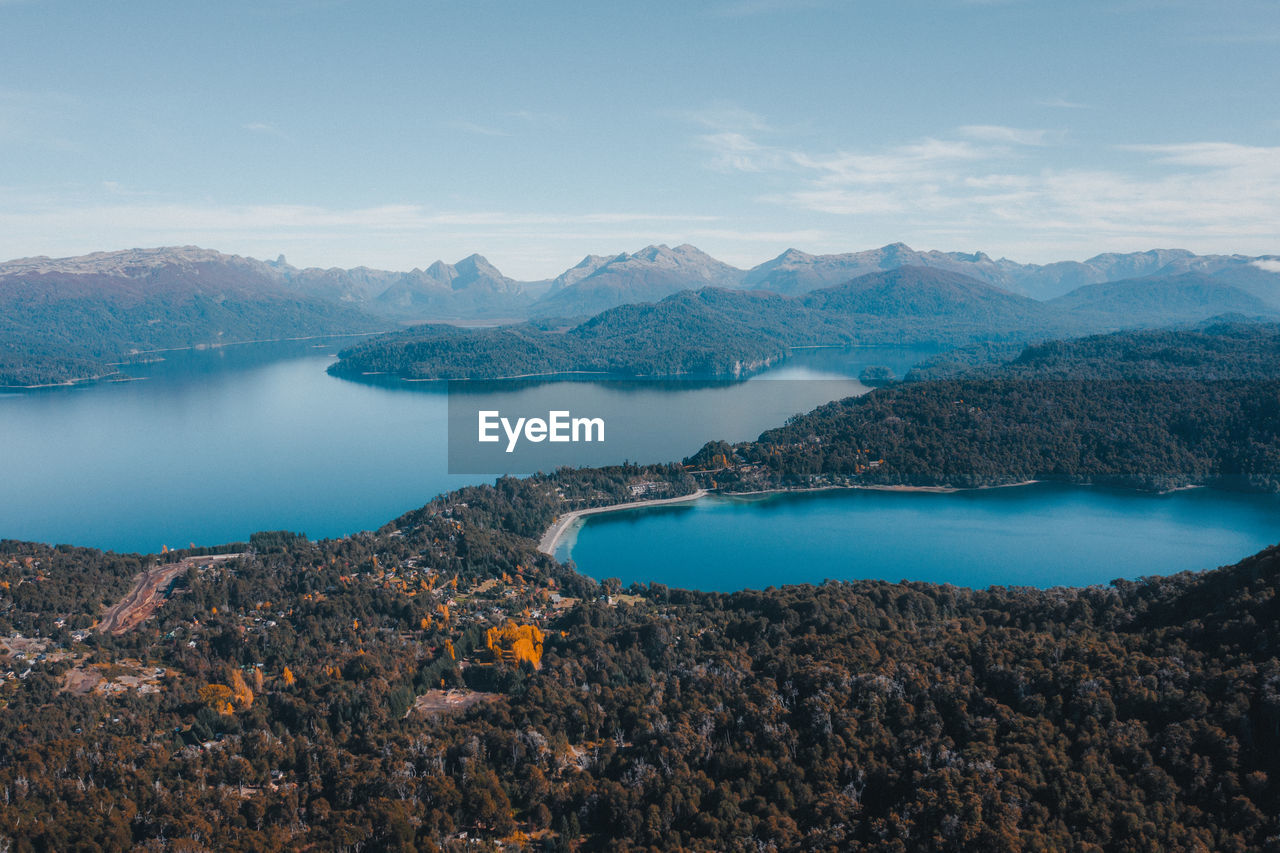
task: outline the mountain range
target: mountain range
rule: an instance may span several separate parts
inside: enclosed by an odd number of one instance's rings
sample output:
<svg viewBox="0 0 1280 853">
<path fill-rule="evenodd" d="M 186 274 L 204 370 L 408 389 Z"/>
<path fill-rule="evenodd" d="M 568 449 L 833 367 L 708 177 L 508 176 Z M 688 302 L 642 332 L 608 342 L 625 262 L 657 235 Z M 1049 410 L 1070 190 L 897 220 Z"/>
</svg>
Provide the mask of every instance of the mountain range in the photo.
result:
<svg viewBox="0 0 1280 853">
<path fill-rule="evenodd" d="M 331 374 L 354 378 L 370 374 L 389 374 L 411 379 L 492 378 L 581 371 L 629 375 L 688 375 L 739 376 L 786 357 L 790 347 L 860 345 L 930 345 L 947 348 L 976 343 L 1018 345 L 1043 339 L 1198 321 L 1227 312 L 1247 318 L 1275 318 L 1280 312 L 1236 287 L 1194 273 L 1083 286 L 1056 300 L 1042 301 L 1009 292 L 960 273 L 933 268 L 906 266 L 859 276 L 844 283 L 795 296 L 712 287 L 681 291 L 654 303 L 628 304 L 607 309 L 579 324 L 555 325 L 536 322 L 466 329 L 434 323 L 366 340 L 340 353 L 340 361 L 330 367 Z"/>
<path fill-rule="evenodd" d="M 0 263 L 0 384 L 39 384 L 110 373 L 105 365 L 137 351 L 278 337 L 390 330 L 415 323 L 494 324 L 534 319 L 547 328 L 570 328 L 617 306 L 658 302 L 682 291 L 716 288 L 728 292 L 763 291 L 798 300 L 800 308 L 880 319 L 873 326 L 883 331 L 887 320 L 964 318 L 965 330 L 948 329 L 940 335 L 947 340 L 970 340 L 969 325 L 985 323 L 990 330 L 1094 331 L 1199 320 L 1224 312 L 1266 317 L 1280 309 L 1280 256 L 1197 255 L 1180 249 L 1099 255 L 1086 261 L 1031 266 L 978 253 L 920 252 L 900 243 L 864 252 L 816 256 L 792 249 L 747 271 L 719 261 L 691 245 L 653 245 L 634 253 L 591 255 L 553 279 L 523 282 L 507 276 L 479 254 L 402 273 L 368 268 L 296 268 L 283 258 L 262 261 L 190 246 L 104 252 L 63 259 L 36 257 Z"/>
<path fill-rule="evenodd" d="M 984 253 L 917 251 L 900 242 L 872 250 L 844 254 L 812 255 L 793 248 L 746 271 L 732 267 L 687 244 L 672 248 L 662 245 L 612 257 L 590 256 L 554 280 L 545 294 L 532 300 L 532 316 L 582 316 L 625 303 L 654 301 L 674 292 L 706 286 L 769 291 L 792 296 L 836 285 L 867 274 L 910 266 L 958 273 L 1012 293 L 1043 300 L 1062 296 L 1081 286 L 1125 280 L 1191 274 L 1236 287 L 1272 306 L 1280 307 L 1280 256 L 1198 255 L 1180 249 L 1099 255 L 1083 262 L 1065 261 L 1045 265 L 1023 264 L 1006 259 L 995 260 Z"/>
<path fill-rule="evenodd" d="M 288 292 L 263 262 L 199 249 L 164 249 L 106 253 L 53 261 L 41 257 L 0 264 L 0 385 L 44 385 L 118 374 L 114 363 L 145 356 L 150 351 L 258 340 L 381 331 L 392 325 L 341 302 Z"/>
<path fill-rule="evenodd" d="M 0 286 L 21 280 L 65 287 L 86 276 L 150 281 L 156 289 L 179 286 L 192 265 L 199 265 L 203 275 L 225 283 L 335 302 L 397 323 L 490 321 L 534 317 L 586 317 L 620 304 L 657 301 L 677 291 L 707 287 L 768 291 L 793 296 L 839 284 L 863 275 L 909 266 L 958 273 L 1012 293 L 1043 300 L 1061 297 L 1078 287 L 1132 279 L 1194 274 L 1201 281 L 1232 285 L 1274 307 L 1280 307 L 1280 256 L 1198 255 L 1179 249 L 1099 255 L 1087 260 L 1036 265 L 989 257 L 984 253 L 918 251 L 898 242 L 874 250 L 816 256 L 792 248 L 746 271 L 718 260 L 691 245 L 652 245 L 632 254 L 590 255 L 555 278 L 524 282 L 507 276 L 478 253 L 451 264 L 438 260 L 425 268 L 399 272 L 367 268 L 296 268 L 280 256 L 274 261 L 262 261 L 189 246 L 105 252 L 64 259 L 30 258 L 0 263 Z"/>
</svg>

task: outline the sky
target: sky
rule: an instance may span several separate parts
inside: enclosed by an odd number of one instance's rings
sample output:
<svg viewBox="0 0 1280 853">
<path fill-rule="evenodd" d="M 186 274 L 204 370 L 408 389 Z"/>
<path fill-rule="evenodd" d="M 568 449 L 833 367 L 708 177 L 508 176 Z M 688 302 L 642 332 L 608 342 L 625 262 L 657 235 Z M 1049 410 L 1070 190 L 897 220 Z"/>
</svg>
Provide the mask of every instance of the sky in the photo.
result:
<svg viewBox="0 0 1280 853">
<path fill-rule="evenodd" d="M 900 240 L 918 249 L 980 251 L 1025 262 L 1086 258 L 1101 252 L 1180 247 L 1203 253 L 1280 254 L 1280 4 L 1272 0 L 843 0 L 693 0 L 629 3 L 510 0 L 221 0 L 215 4 L 185 0 L 0 0 L 0 258 L 189 244 L 300 265 L 408 269 L 480 252 L 511 277 L 553 277 L 586 255 L 635 251 L 650 243 L 689 244 L 745 268 L 793 247 L 816 253 L 857 251 Z"/>
</svg>

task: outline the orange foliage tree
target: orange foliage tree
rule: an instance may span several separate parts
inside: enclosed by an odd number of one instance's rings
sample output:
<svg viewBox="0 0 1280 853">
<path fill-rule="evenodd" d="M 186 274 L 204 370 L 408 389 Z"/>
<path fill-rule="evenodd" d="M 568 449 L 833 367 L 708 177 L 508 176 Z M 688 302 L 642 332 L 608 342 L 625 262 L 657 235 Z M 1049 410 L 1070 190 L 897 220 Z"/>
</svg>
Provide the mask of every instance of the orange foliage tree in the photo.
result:
<svg viewBox="0 0 1280 853">
<path fill-rule="evenodd" d="M 544 634 L 536 625 L 518 625 L 512 621 L 508 621 L 502 626 L 488 629 L 486 633 L 486 645 L 496 659 L 515 664 L 527 661 L 538 669 L 543 653 Z"/>
</svg>

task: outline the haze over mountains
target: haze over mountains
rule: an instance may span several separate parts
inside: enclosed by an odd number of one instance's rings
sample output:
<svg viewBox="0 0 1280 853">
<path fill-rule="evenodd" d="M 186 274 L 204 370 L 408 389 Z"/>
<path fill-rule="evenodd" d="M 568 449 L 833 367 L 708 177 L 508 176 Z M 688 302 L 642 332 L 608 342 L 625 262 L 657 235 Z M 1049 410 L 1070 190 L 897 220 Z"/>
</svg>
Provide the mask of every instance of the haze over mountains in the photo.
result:
<svg viewBox="0 0 1280 853">
<path fill-rule="evenodd" d="M 839 284 L 866 274 L 912 266 L 959 273 L 1011 292 L 1042 300 L 1062 296 L 1080 286 L 1144 277 L 1148 278 L 1195 273 L 1219 283 L 1232 285 L 1273 305 L 1280 306 L 1280 259 L 1273 256 L 1258 258 L 1220 255 L 1200 256 L 1184 250 L 1158 250 L 1125 254 L 1103 254 L 1082 262 L 1066 261 L 1046 265 L 1022 264 L 1006 259 L 994 260 L 985 254 L 914 250 L 900 242 L 877 249 L 844 254 L 812 255 L 793 248 L 747 271 L 720 262 L 692 246 L 651 246 L 639 252 L 607 258 L 592 255 L 554 281 L 549 291 L 532 305 L 534 316 L 580 316 L 630 302 L 653 301 L 680 290 L 705 286 L 765 290 L 792 296 Z"/>
<path fill-rule="evenodd" d="M 844 254 L 812 255 L 793 248 L 746 271 L 715 259 L 691 245 L 647 247 L 635 253 L 591 255 L 551 280 L 521 281 L 508 277 L 479 253 L 452 264 L 437 260 L 426 268 L 400 272 L 367 268 L 295 268 L 282 256 L 269 262 L 189 246 L 96 253 L 67 259 L 29 258 L 0 263 L 0 283 L 40 277 L 50 284 L 93 275 L 150 282 L 155 289 L 179 284 L 189 265 L 198 263 L 208 276 L 219 266 L 218 279 L 228 283 L 338 302 L 397 322 L 496 320 L 528 317 L 587 316 L 620 304 L 656 301 L 679 290 L 719 287 L 797 295 L 839 284 L 865 274 L 911 266 L 959 273 L 1013 293 L 1044 300 L 1062 296 L 1079 287 L 1131 279 L 1196 274 L 1201 283 L 1228 284 L 1280 308 L 1280 256 L 1198 255 L 1179 249 L 1100 255 L 1082 262 L 1068 261 L 1039 265 L 992 258 L 984 253 L 919 251 L 898 243 L 871 250 Z"/>
<path fill-rule="evenodd" d="M 0 264 L 0 385 L 55 382 L 105 373 L 104 365 L 137 351 L 277 337 L 385 331 L 415 323 L 510 323 L 532 318 L 569 318 L 562 328 L 622 305 L 659 302 L 682 291 L 716 288 L 729 292 L 766 291 L 797 301 L 782 311 L 791 323 L 795 310 L 840 315 L 840 328 L 849 328 L 849 317 L 863 318 L 863 328 L 839 340 L 862 340 L 878 335 L 896 340 L 930 331 L 930 324 L 948 324 L 930 337 L 955 343 L 987 335 L 1070 333 L 1195 321 L 1226 312 L 1250 317 L 1273 316 L 1280 308 L 1280 257 L 1200 256 L 1180 249 L 1101 255 L 1083 262 L 1026 265 L 977 253 L 920 252 L 900 244 L 849 254 L 813 255 L 792 249 L 749 270 L 737 269 L 687 244 L 650 246 L 635 253 L 590 256 L 552 280 L 521 281 L 508 277 L 481 255 L 404 272 L 360 268 L 295 268 L 282 257 L 264 261 L 193 247 L 138 249 L 60 259 L 26 258 Z"/>
<path fill-rule="evenodd" d="M 295 294 L 281 287 L 270 266 L 255 260 L 193 248 L 102 253 L 69 259 L 28 258 L 0 265 L 0 385 L 39 385 L 99 377 L 117 372 L 112 364 L 138 352 L 243 341 L 377 331 L 390 325 L 339 301 Z"/>
<path fill-rule="evenodd" d="M 330 367 L 330 373 L 355 379 L 368 374 L 391 374 L 407 379 L 497 378 L 584 371 L 637 376 L 704 375 L 737 377 L 784 358 L 793 346 L 924 345 L 947 348 L 972 344 L 1016 344 L 1116 330 L 1192 322 L 1227 313 L 1252 319 L 1280 316 L 1280 312 L 1237 288 L 1192 274 L 1085 286 L 1058 300 L 1044 302 L 1009 292 L 957 272 L 911 266 L 862 275 L 844 283 L 795 296 L 712 287 L 681 291 L 654 303 L 627 304 L 606 310 L 581 323 L 556 327 L 539 322 L 469 329 L 432 323 L 364 341 L 340 353 L 341 360 Z"/>
</svg>

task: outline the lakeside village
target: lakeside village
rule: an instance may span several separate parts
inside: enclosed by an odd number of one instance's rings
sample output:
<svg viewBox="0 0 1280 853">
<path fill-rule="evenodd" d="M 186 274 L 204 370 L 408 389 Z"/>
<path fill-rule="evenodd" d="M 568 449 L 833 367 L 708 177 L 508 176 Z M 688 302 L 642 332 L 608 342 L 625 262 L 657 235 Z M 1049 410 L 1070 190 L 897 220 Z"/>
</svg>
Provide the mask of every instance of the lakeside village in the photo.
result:
<svg viewBox="0 0 1280 853">
<path fill-rule="evenodd" d="M 151 566 L 128 581 L 127 592 L 99 612 L 40 612 L 33 625 L 30 603 L 43 597 L 23 590 L 57 582 L 47 574 L 39 556 L 0 556 L 0 620 L 9 625 L 24 610 L 31 628 L 0 637 L 0 710 L 36 670 L 55 678 L 59 694 L 110 696 L 155 694 L 188 677 L 175 662 L 200 655 L 200 646 L 211 641 L 209 622 L 216 618 L 221 632 L 229 619 L 245 645 L 265 650 L 273 648 L 273 635 L 294 629 L 302 608 L 313 610 L 346 593 L 375 593 L 412 601 L 420 616 L 412 630 L 376 628 L 377 642 L 415 649 L 415 657 L 448 662 L 438 683 L 416 696 L 405 713 L 435 715 L 458 712 L 494 695 L 465 688 L 467 669 L 499 665 L 539 667 L 550 624 L 581 599 L 562 592 L 553 574 L 504 572 L 498 577 L 468 578 L 444 568 L 466 532 L 467 503 L 451 495 L 438 498 L 422 510 L 430 520 L 442 523 L 447 536 L 416 552 L 383 548 L 361 564 L 303 566 L 302 572 L 340 569 L 335 582 L 305 593 L 292 602 L 246 601 L 211 606 L 205 615 L 193 610 L 189 619 L 165 620 L 164 632 L 150 648 L 174 648 L 165 661 L 115 654 L 103 639 L 151 629 L 161 609 L 183 603 L 194 587 L 209 588 L 231 584 L 255 551 L 191 555 L 164 547 Z M 730 494 L 779 490 L 768 464 L 741 460 L 730 445 L 710 445 L 683 466 L 671 466 L 679 477 L 656 478 L 654 469 L 638 469 L 617 488 L 569 489 L 548 477 L 545 497 L 559 508 L 548 533 L 567 516 L 711 492 Z M 216 681 L 202 682 L 195 687 L 202 701 L 224 715 L 252 704 L 254 695 L 292 684 L 297 676 L 287 665 L 274 672 L 264 661 L 254 661 Z M 884 460 L 867 460 L 847 475 L 815 474 L 790 488 L 812 489 L 854 486 L 859 473 L 879 467 Z M 599 602 L 609 607 L 635 605 L 640 599 L 622 593 L 616 581 L 605 581 Z M 356 618 L 342 644 L 360 650 L 367 631 Z M 391 530 L 386 541 L 404 540 L 403 530 Z M 770 448 L 769 453 L 796 452 L 798 446 Z"/>
<path fill-rule="evenodd" d="M 522 576 L 505 574 L 472 585 L 455 575 L 448 578 L 425 566 L 421 557 L 386 566 L 375 554 L 368 569 L 339 575 L 339 583 L 301 597 L 305 605 L 321 605 L 326 599 L 365 588 L 430 603 L 415 632 L 377 629 L 379 642 L 405 646 L 429 640 L 422 649 L 429 657 L 446 657 L 461 670 L 498 664 L 540 666 L 544 639 L 542 624 L 580 599 L 557 593 L 554 580 L 534 589 Z M 16 632 L 0 639 L 0 706 L 38 669 L 58 679 L 60 693 L 104 696 L 157 693 L 184 674 L 171 665 L 129 657 L 114 659 L 100 649 L 97 637 L 120 637 L 143 628 L 159 609 L 187 597 L 193 583 L 208 584 L 233 580 L 248 552 L 182 558 L 177 563 L 159 563 L 137 576 L 128 594 L 85 627 L 71 627 L 89 620 L 89 614 L 59 613 L 50 620 L 53 631 L 26 636 Z M 197 692 L 210 707 L 228 715 L 252 704 L 254 695 L 269 690 L 272 684 L 291 685 L 297 678 L 288 666 L 272 673 L 263 662 L 256 662 L 231 673 L 226 683 L 201 684 Z M 211 606 L 210 617 L 232 618 L 244 643 L 268 649 L 273 634 L 289 626 L 296 606 L 280 607 L 267 600 L 236 608 Z M 449 687 L 443 677 L 439 688 L 418 696 L 409 713 L 444 713 L 464 710 L 489 695 Z M 0 593 L 12 592 L 16 586 L 54 582 L 42 572 L 41 559 L 28 557 L 0 562 L 6 576 L 18 579 L 0 581 Z M 195 652 L 211 639 L 203 619 L 196 618 L 166 632 L 160 640 Z M 483 646 L 461 656 L 462 636 L 479 626 Z M 0 594 L 0 616 L 14 609 L 14 596 Z M 362 625 L 354 619 L 350 630 L 357 645 Z M 605 597 L 610 606 L 630 597 Z"/>
</svg>

